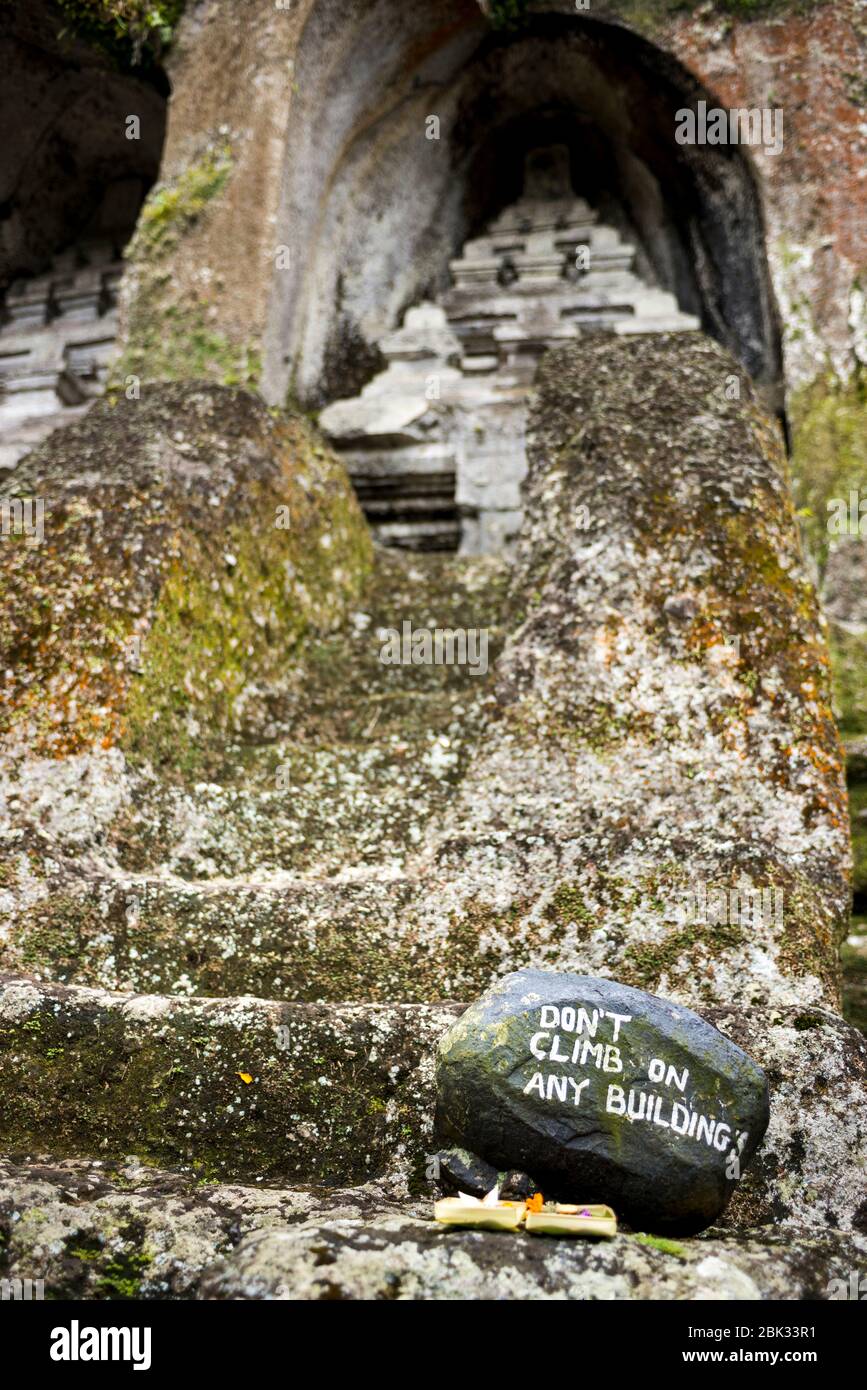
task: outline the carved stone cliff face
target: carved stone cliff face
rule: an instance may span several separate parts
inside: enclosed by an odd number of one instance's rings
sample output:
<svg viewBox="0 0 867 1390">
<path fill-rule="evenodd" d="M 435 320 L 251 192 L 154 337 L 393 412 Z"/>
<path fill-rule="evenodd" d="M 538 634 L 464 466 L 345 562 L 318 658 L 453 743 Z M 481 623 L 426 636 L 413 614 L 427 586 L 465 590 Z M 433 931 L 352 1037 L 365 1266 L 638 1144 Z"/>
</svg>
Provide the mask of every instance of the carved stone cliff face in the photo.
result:
<svg viewBox="0 0 867 1390">
<path fill-rule="evenodd" d="M 411 8 L 380 0 L 344 9 L 320 0 L 282 12 L 265 3 L 248 7 L 243 25 L 228 7 L 195 7 L 182 25 L 171 63 L 175 96 L 164 174 L 175 178 L 222 126 L 232 132 L 236 165 L 231 214 L 217 204 L 180 256 L 181 290 L 203 295 L 238 341 L 264 341 L 266 390 L 281 396 L 292 373 L 296 389 L 326 397 L 345 394 L 357 358 L 368 373 L 366 351 L 409 303 L 443 282 L 446 260 L 484 217 L 514 198 L 521 151 L 543 125 L 582 150 L 587 189 L 631 219 L 666 286 L 769 383 L 780 378 L 776 320 L 780 315 L 790 382 L 811 379 L 825 348 L 837 373 L 849 371 L 859 331 L 856 280 L 864 264 L 863 97 L 857 85 L 864 44 L 853 5 L 842 3 L 745 19 L 722 10 L 693 15 L 658 7 L 637 15 L 613 2 L 594 9 L 592 22 L 565 4 L 535 5 L 521 28 L 491 31 L 472 0 L 443 0 Z M 724 106 L 784 108 L 783 152 L 672 145 L 675 112 L 704 98 Z M 217 60 L 230 47 L 244 79 L 230 83 Z M 290 264 L 275 265 L 279 245 L 291 248 Z M 202 264 L 212 271 L 207 288 L 194 275 Z M 439 139 L 430 138 L 430 116 L 439 119 Z"/>
<path fill-rule="evenodd" d="M 0 1143 L 7 1153 L 53 1157 L 0 1162 L 0 1257 L 10 1271 L 53 1270 L 59 1291 L 105 1293 L 120 1266 L 148 1296 L 394 1295 L 394 1267 L 409 1296 L 478 1295 L 818 1297 L 863 1261 L 867 1046 L 840 1012 L 840 951 L 851 899 L 846 792 L 825 631 L 809 569 L 823 573 L 840 630 L 857 645 L 865 612 L 858 572 L 815 519 L 861 465 L 864 236 L 862 31 L 850 0 L 750 17 L 602 0 L 591 18 L 562 3 L 344 0 L 190 0 L 166 61 L 173 88 L 164 156 L 125 257 L 120 356 L 104 399 L 18 462 L 3 482 L 0 584 Z M 730 1228 L 667 1259 L 625 1240 L 601 1254 L 550 1245 L 538 1256 L 430 1233 L 428 1180 L 436 1042 L 476 993 L 524 966 L 615 979 L 696 1009 L 762 1067 L 770 1083 L 770 1126 L 724 1217 Z M 473 255 L 509 231 L 525 152 L 554 145 L 567 150 L 571 191 L 634 256 L 635 277 L 704 330 L 619 337 L 608 322 L 543 356 L 521 382 L 523 510 L 513 555 L 404 554 L 375 545 L 345 470 L 300 407 L 326 406 L 355 446 L 377 384 L 432 345 L 454 382 L 486 356 L 477 318 L 463 340 L 447 319 L 471 280 L 512 271 Z M 785 109 L 783 150 L 677 144 L 676 112 L 702 101 Z M 63 180 L 42 198 L 45 149 L 11 168 L 12 202 L 0 203 L 0 245 L 14 248 L 21 217 L 51 228 L 33 274 L 75 223 Z M 778 418 L 785 403 L 790 424 L 812 558 L 800 546 Z M 543 276 L 559 247 L 495 244 L 515 273 Z M 445 643 L 473 637 L 474 661 L 414 659 L 413 633 Z M 375 442 L 425 449 L 393 400 Z M 847 645 L 852 730 L 867 731 L 857 652 Z M 42 282 L 5 299 L 27 317 Z M 129 1153 L 173 1170 L 144 1179 Z M 85 293 L 74 273 L 47 300 Z M 151 83 L 140 110 L 162 120 Z M 66 64 L 57 90 L 80 90 Z"/>
<path fill-rule="evenodd" d="M 731 1217 L 857 1227 L 864 1042 L 838 1015 L 838 946 L 848 911 L 848 824 L 818 611 L 803 569 L 777 438 L 745 379 L 739 401 L 724 391 L 736 363 L 716 344 L 696 333 L 587 340 L 552 353 L 541 367 L 521 542 L 513 569 L 493 558 L 373 556 L 344 475 L 300 423 L 270 418 L 250 394 L 213 387 L 149 388 L 141 401 L 100 405 L 21 466 L 20 486 L 51 502 L 42 542 L 0 549 L 5 608 L 15 616 L 2 666 L 15 669 L 4 703 L 2 965 L 35 978 L 5 986 L 0 1040 L 41 1076 L 37 1103 L 1 1068 L 4 1116 L 21 1143 L 50 1142 L 87 1152 L 100 1125 L 110 1152 L 196 1162 L 189 1107 L 200 1117 L 216 1104 L 238 1063 L 229 1043 L 240 1027 L 278 1114 L 290 1093 L 315 1088 L 288 1148 L 283 1133 L 230 1113 L 210 1141 L 212 1172 L 354 1181 L 363 1173 L 358 1155 L 342 1153 L 340 1124 L 359 1124 L 349 1028 L 364 1033 L 375 1015 L 405 1059 L 397 1105 L 364 1111 L 365 1149 L 378 1173 L 388 1166 L 397 1125 L 407 1125 L 401 1164 L 416 1172 L 430 1124 L 428 1048 L 452 1001 L 472 995 L 512 968 L 563 969 L 616 979 L 706 1011 L 772 1075 L 772 1123 Z M 404 625 L 486 631 L 485 669 L 382 661 L 386 632 Z M 330 1141 L 319 1138 L 315 1076 L 289 1074 L 267 1038 L 284 1025 L 309 1056 L 334 1061 Z M 133 1107 L 126 1098 L 128 1028 L 140 1032 L 131 1084 L 161 1109 L 157 1078 L 169 1030 L 177 1081 L 175 1110 L 158 1123 L 150 1101 Z M 210 1016 L 207 1068 L 190 1042 Z M 418 1043 L 392 1001 L 417 1008 Z M 52 1067 L 54 1040 L 72 1035 L 62 1069 Z M 289 507 L 290 530 L 275 527 L 275 512 Z M 590 526 L 575 528 L 576 508 L 587 505 Z M 809 1093 L 819 1056 L 825 1084 Z M 801 1198 L 819 1194 L 806 1219 Z"/>
</svg>

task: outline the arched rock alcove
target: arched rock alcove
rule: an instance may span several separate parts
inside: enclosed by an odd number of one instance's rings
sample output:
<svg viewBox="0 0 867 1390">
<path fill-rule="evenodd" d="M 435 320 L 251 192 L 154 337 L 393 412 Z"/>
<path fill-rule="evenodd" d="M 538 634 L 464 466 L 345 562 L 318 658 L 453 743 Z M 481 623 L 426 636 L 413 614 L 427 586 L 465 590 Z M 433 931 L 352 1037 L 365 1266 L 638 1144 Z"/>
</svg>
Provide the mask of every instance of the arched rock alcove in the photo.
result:
<svg viewBox="0 0 867 1390">
<path fill-rule="evenodd" d="M 0 47 L 0 67 L 4 75 L 0 100 L 0 128 L 9 133 L 0 155 L 0 469 L 13 466 L 53 428 L 102 389 L 117 333 L 116 303 L 123 250 L 134 229 L 145 194 L 157 176 L 165 134 L 168 81 L 156 61 L 125 71 L 118 56 L 67 31 L 63 14 L 42 0 L 14 0 L 6 9 Z"/>
<path fill-rule="evenodd" d="M 643 269 L 728 348 L 773 396 L 781 374 L 779 335 L 766 263 L 761 207 L 750 156 L 738 146 L 679 146 L 674 139 L 676 111 L 713 96 L 675 59 L 626 29 L 570 13 L 533 13 L 516 31 L 493 31 L 474 0 L 437 0 L 409 7 L 401 0 L 359 0 L 351 7 L 327 0 L 312 11 L 299 46 L 294 75 L 296 92 L 287 138 L 279 240 L 290 246 L 291 266 L 275 272 L 266 346 L 265 391 L 270 399 L 283 400 L 288 388 L 310 405 L 353 393 L 377 366 L 376 342 L 413 302 L 439 294 L 448 284 L 448 263 L 468 237 L 518 195 L 525 150 L 557 141 L 570 148 L 574 190 L 637 244 Z M 430 115 L 439 118 L 440 139 L 428 139 Z"/>
</svg>

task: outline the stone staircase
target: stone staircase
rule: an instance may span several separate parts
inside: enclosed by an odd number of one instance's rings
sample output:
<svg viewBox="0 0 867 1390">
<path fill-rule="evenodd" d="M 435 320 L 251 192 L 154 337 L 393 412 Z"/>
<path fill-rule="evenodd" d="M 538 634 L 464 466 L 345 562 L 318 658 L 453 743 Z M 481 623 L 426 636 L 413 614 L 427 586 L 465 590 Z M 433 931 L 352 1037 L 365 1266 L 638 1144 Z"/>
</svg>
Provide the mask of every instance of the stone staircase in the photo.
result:
<svg viewBox="0 0 867 1390">
<path fill-rule="evenodd" d="M 117 292 L 123 268 L 119 252 L 113 242 L 94 238 L 56 256 L 47 272 L 12 283 L 0 308 L 0 468 L 11 468 L 54 429 L 73 420 L 103 388 L 117 332 Z"/>
<path fill-rule="evenodd" d="M 526 163 L 524 196 L 501 213 L 481 236 L 468 241 L 451 265 L 453 285 L 438 304 L 427 303 L 407 311 L 402 327 L 378 343 L 387 365 L 354 399 L 333 403 L 321 413 L 320 424 L 343 457 L 376 538 L 383 544 L 419 550 L 458 549 L 465 554 L 495 553 L 511 546 L 521 521 L 520 484 L 526 472 L 525 437 L 528 398 L 540 357 L 550 346 L 589 333 L 639 334 L 697 330 L 699 319 L 680 311 L 674 295 L 649 284 L 635 273 L 636 249 L 571 191 L 566 149 L 555 147 L 530 153 Z"/>
<path fill-rule="evenodd" d="M 90 789 L 75 766 L 61 787 L 55 768 L 41 764 L 36 787 L 14 783 L 0 804 L 10 831 L 47 856 L 59 850 L 64 858 L 48 876 L 44 899 L 6 932 L 4 958 L 39 979 L 125 990 L 196 994 L 239 994 L 308 1002 L 446 998 L 457 946 L 423 930 L 430 863 L 441 848 L 444 818 L 488 721 L 492 702 L 490 683 L 463 666 L 384 666 L 379 656 L 387 630 L 403 626 L 487 629 L 491 664 L 502 646 L 507 567 L 501 558 L 416 557 L 381 551 L 363 609 L 356 612 L 343 632 L 313 649 L 301 683 L 284 687 L 270 700 L 261 728 L 225 750 L 200 780 L 163 778 L 128 767 L 109 830 L 86 851 L 78 837 Z M 43 929 L 43 919 L 55 915 L 55 892 L 64 896 L 66 930 Z"/>
<path fill-rule="evenodd" d="M 444 968 L 455 956 L 400 930 L 401 917 L 431 886 L 420 882 L 419 858 L 485 723 L 490 695 L 464 668 L 384 667 L 378 654 L 386 628 L 434 620 L 457 628 L 484 617 L 492 632 L 491 661 L 500 649 L 506 571 L 502 560 L 382 554 L 365 603 L 342 633 L 310 654 L 322 679 L 281 690 L 268 709 L 263 741 L 233 746 L 200 783 L 126 772 L 121 808 L 105 837 L 79 838 L 97 774 L 78 765 L 65 786 L 14 783 L 2 800 L 5 846 L 27 846 L 24 858 L 12 853 L 0 882 L 21 884 L 22 864 L 33 853 L 48 869 L 28 910 L 1 926 L 0 1053 L 16 1067 L 33 1046 L 35 1081 L 0 1106 L 4 1151 L 12 1156 L 0 1180 L 0 1231 L 10 1239 L 10 1274 L 35 1266 L 55 1297 L 78 1290 L 90 1297 L 208 1296 L 203 1281 L 235 1247 L 240 1227 L 207 1212 L 222 1191 L 250 1209 L 250 1233 L 284 1228 L 305 1211 L 318 1213 L 334 1235 L 367 1212 L 375 1228 L 391 1214 L 413 1236 L 433 1190 L 424 1172 L 431 1149 L 434 1045 L 463 1005 L 390 1001 L 448 997 Z M 134 1189 L 114 1161 L 128 1154 L 151 1195 L 153 1223 L 139 1220 Z M 286 1270 L 257 1297 L 305 1296 Z M 47 1216 L 75 1190 L 75 1210 Z"/>
<path fill-rule="evenodd" d="M 775 589 L 762 652 L 743 652 L 773 682 L 767 699 L 739 675 L 723 638 L 746 580 L 757 603 L 773 557 L 794 573 L 794 528 L 746 405 L 708 397 L 708 381 L 730 362 L 713 344 L 665 335 L 648 358 L 633 344 L 594 354 L 606 450 L 591 475 L 556 467 L 560 446 L 541 430 L 519 570 L 504 558 L 377 552 L 368 580 L 341 622 L 308 637 L 271 686 L 259 679 L 249 719 L 220 733 L 197 718 L 198 764 L 148 762 L 101 743 L 58 759 L 10 744 L 4 762 L 0 864 L 0 1274 L 45 1279 L 50 1295 L 119 1298 L 824 1297 L 829 1281 L 863 1265 L 867 1243 L 852 1224 L 865 1058 L 838 1014 L 810 930 L 829 955 L 838 898 L 846 897 L 830 738 L 820 705 L 782 683 L 780 651 L 808 651 L 813 623 L 801 590 Z M 438 1230 L 429 1218 L 437 1168 L 432 1128 L 435 1044 L 457 1014 L 495 975 L 527 962 L 628 978 L 696 1006 L 773 1075 L 774 1109 L 764 1151 L 738 1190 L 725 1227 L 664 1247 L 626 1232 L 607 1248 Z M 188 391 L 210 433 L 201 476 L 189 406 L 175 393 L 89 415 L 68 447 L 56 439 L 32 466 L 64 479 L 74 454 L 116 482 L 117 462 L 142 452 L 151 484 L 123 482 L 135 499 L 122 540 L 145 567 L 140 539 L 167 507 L 159 463 L 185 443 L 184 465 L 209 501 L 240 450 L 233 432 L 243 408 L 271 440 L 272 418 L 240 392 Z M 797 873 L 799 939 L 749 939 L 672 927 L 665 904 L 691 874 L 728 874 L 735 845 L 743 872 Z M 491 677 L 465 667 L 382 663 L 383 643 L 408 620 L 414 628 L 487 629 Z M 666 394 L 643 416 L 640 451 L 623 428 L 622 382 L 677 372 L 695 388 L 674 420 Z M 660 553 L 650 557 L 635 543 L 658 496 L 658 450 L 666 450 L 675 474 Z M 736 564 L 746 496 L 763 568 L 729 579 Z M 756 728 L 767 759 L 779 741 L 790 750 L 773 786 L 743 737 Z M 590 489 L 605 513 L 590 536 L 575 535 L 568 518 Z M 305 532 L 305 548 L 333 554 L 332 580 L 349 561 L 331 528 Z M 47 518 L 46 564 L 55 595 L 68 561 Z M 707 472 L 716 501 L 706 532 L 694 483 Z M 725 459 L 711 455 L 704 409 L 727 430 Z M 580 405 L 583 363 L 563 362 L 558 377 Z M 710 607 L 699 616 L 681 590 L 701 572 Z M 307 488 L 313 460 L 298 456 L 291 467 Z M 681 548 L 678 507 L 692 523 L 688 548 Z M 75 555 L 90 541 L 77 531 L 67 541 Z M 95 491 L 112 518 L 121 504 Z M 693 620 L 708 650 L 691 648 Z M 128 415 L 138 433 L 115 435 Z"/>
</svg>

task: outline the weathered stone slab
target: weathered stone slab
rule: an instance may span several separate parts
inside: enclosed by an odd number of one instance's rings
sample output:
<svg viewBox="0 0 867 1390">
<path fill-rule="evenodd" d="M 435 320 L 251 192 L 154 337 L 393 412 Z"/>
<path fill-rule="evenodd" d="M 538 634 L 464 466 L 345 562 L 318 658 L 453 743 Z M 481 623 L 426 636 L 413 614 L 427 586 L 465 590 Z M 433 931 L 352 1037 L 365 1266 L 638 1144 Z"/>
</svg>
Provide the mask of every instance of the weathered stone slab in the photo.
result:
<svg viewBox="0 0 867 1390">
<path fill-rule="evenodd" d="M 78 1298 L 127 1299 L 193 1298 L 208 1268 L 231 1253 L 238 1240 L 270 1230 L 314 1223 L 366 1222 L 376 1218 L 418 1218 L 429 1211 L 429 1201 L 410 1199 L 402 1182 L 382 1181 L 351 1188 L 332 1189 L 202 1181 L 190 1168 L 159 1168 L 131 1154 L 118 1161 L 104 1158 L 68 1159 L 51 1152 L 19 1160 L 0 1157 L 0 1279 L 43 1280 L 45 1299 Z"/>
<path fill-rule="evenodd" d="M 633 1226 L 660 1231 L 688 1232 L 703 1229 L 719 1216 L 761 1140 L 768 1123 L 768 1084 L 761 1069 L 714 1027 L 689 1010 L 611 981 L 536 971 L 520 971 L 498 982 L 457 1021 L 439 1044 L 437 1122 L 440 1130 L 498 1166 L 525 1169 L 553 1198 L 608 1203 Z"/>
<path fill-rule="evenodd" d="M 115 1159 L 133 1152 L 156 1163 L 192 1165 L 200 1176 L 313 1182 L 334 1185 L 362 1181 L 399 1167 L 418 1178 L 429 1143 L 433 1106 L 433 1053 L 436 1040 L 454 1017 L 455 1006 L 281 1005 L 253 998 L 179 1000 L 155 995 L 122 995 L 94 989 L 39 986 L 27 979 L 0 976 L 0 1152 L 52 1151 L 62 1158 L 92 1153 Z"/>
<path fill-rule="evenodd" d="M 247 1236 L 207 1272 L 199 1287 L 199 1297 L 229 1299 L 387 1299 L 535 1301 L 658 1300 L 787 1300 L 845 1298 L 852 1286 L 851 1271 L 863 1268 L 867 1241 L 835 1232 L 746 1233 L 735 1238 L 710 1236 L 682 1241 L 624 1234 L 603 1242 L 560 1240 L 494 1232 L 436 1229 L 434 1221 L 391 1215 L 367 1220 L 313 1220 L 287 1228 L 266 1230 Z"/>
<path fill-rule="evenodd" d="M 45 1298 L 411 1299 L 800 1299 L 845 1298 L 852 1272 L 867 1264 L 867 1241 L 862 1236 L 806 1229 L 713 1234 L 678 1241 L 623 1235 L 602 1243 L 551 1240 L 476 1231 L 444 1230 L 431 1219 L 431 1198 L 409 1199 L 399 1184 L 379 1183 L 334 1190 L 201 1183 L 188 1172 L 153 1168 L 128 1155 L 121 1164 L 100 1160 L 78 1161 L 43 1156 L 19 1162 L 0 1159 L 0 1278 L 43 1279 Z"/>
</svg>

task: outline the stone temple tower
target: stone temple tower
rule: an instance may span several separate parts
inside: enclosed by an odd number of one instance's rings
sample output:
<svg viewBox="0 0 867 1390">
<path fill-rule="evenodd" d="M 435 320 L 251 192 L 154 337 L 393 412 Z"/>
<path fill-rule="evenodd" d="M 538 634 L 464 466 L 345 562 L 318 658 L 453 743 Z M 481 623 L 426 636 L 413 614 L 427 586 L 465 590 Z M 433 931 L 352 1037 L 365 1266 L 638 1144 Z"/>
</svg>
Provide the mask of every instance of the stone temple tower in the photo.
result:
<svg viewBox="0 0 867 1390">
<path fill-rule="evenodd" d="M 353 399 L 335 402 L 321 413 L 321 426 L 341 451 L 377 538 L 386 544 L 413 549 L 458 549 L 470 555 L 506 548 L 517 533 L 521 517 L 520 484 L 526 470 L 524 439 L 528 396 L 541 354 L 556 342 L 593 332 L 629 334 L 698 329 L 698 319 L 681 312 L 673 295 L 646 282 L 633 269 L 637 250 L 572 191 L 567 147 L 558 145 L 531 151 L 525 161 L 523 197 L 503 211 L 450 263 L 452 286 L 439 303 L 424 303 L 407 311 L 402 327 L 379 341 L 388 366 Z"/>
</svg>

